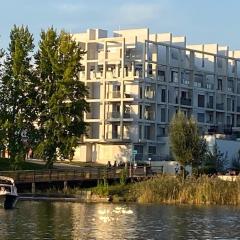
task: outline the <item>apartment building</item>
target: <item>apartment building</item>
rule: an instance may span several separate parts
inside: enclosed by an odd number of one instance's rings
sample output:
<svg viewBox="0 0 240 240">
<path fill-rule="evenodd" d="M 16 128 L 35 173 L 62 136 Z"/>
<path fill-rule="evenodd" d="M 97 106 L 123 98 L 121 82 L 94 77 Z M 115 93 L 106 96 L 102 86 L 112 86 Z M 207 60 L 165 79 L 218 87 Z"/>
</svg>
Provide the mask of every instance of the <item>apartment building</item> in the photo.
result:
<svg viewBox="0 0 240 240">
<path fill-rule="evenodd" d="M 170 33 L 156 34 L 150 34 L 149 29 L 134 29 L 114 31 L 112 36 L 108 36 L 107 30 L 89 29 L 85 33 L 73 34 L 74 39 L 79 42 L 86 53 L 82 62 L 82 70 L 79 75 L 79 79 L 88 87 L 89 93 L 87 100 L 90 105 L 91 111 L 85 115 L 85 121 L 89 124 L 88 133 L 83 139 L 76 151 L 74 159 L 84 161 L 105 163 L 109 161 L 150 160 L 163 160 L 169 158 L 168 127 L 172 117 L 179 109 L 189 116 L 193 115 L 197 120 L 202 132 L 224 132 L 237 131 L 240 126 L 240 51 L 230 51 L 228 47 L 214 44 L 187 45 L 185 37 L 174 36 Z"/>
</svg>

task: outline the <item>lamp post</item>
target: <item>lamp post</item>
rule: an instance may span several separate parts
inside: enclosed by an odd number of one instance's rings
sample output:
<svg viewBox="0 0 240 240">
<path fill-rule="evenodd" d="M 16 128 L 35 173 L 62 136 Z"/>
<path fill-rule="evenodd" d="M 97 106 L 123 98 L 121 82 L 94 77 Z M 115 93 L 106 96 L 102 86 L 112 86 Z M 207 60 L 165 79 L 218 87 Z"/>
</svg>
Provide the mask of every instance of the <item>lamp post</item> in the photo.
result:
<svg viewBox="0 0 240 240">
<path fill-rule="evenodd" d="M 151 166 L 151 159 L 152 161 L 151 157 L 148 158 L 149 164 L 150 168 Z"/>
</svg>

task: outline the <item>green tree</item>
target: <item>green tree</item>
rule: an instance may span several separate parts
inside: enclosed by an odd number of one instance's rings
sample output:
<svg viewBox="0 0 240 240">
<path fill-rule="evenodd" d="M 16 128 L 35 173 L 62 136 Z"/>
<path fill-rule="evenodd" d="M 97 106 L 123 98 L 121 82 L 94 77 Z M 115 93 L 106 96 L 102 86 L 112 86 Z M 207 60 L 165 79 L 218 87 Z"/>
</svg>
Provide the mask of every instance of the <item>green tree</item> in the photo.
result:
<svg viewBox="0 0 240 240">
<path fill-rule="evenodd" d="M 187 165 L 192 165 L 193 171 L 197 171 L 202 162 L 207 151 L 207 147 L 206 142 L 200 135 L 198 129 L 197 123 L 193 117 L 189 118 L 186 117 L 183 112 L 179 111 L 173 118 L 170 123 L 169 133 L 171 148 L 175 158 L 184 168 Z"/>
<path fill-rule="evenodd" d="M 208 150 L 205 159 L 203 163 L 202 171 L 205 173 L 210 174 L 214 173 L 221 172 L 224 170 L 225 165 L 227 162 L 227 154 L 222 153 L 219 149 L 217 145 L 215 144 L 213 147 L 212 151 Z"/>
<path fill-rule="evenodd" d="M 83 120 L 84 112 L 88 110 L 88 105 L 84 98 L 87 94 L 87 90 L 84 84 L 79 81 L 79 72 L 81 69 L 80 61 L 84 53 L 81 49 L 79 44 L 74 41 L 70 35 L 62 31 L 59 35 L 52 27 L 46 31 L 42 31 L 39 45 L 39 49 L 35 57 L 36 61 L 36 69 L 39 83 L 37 99 L 39 108 L 39 112 L 38 125 L 40 134 L 40 138 L 37 146 L 36 151 L 39 156 L 47 161 L 47 165 L 51 167 L 53 163 L 57 158 L 64 159 L 71 159 L 74 153 L 75 148 L 78 144 L 81 136 L 86 131 L 86 124 Z"/>
<path fill-rule="evenodd" d="M 1 118 L 0 119 L 0 152 L 4 151 L 6 147 L 5 138 L 4 140 L 4 135 L 5 131 L 3 127 L 3 122 Z M 0 49 L 0 81 L 1 83 L 3 69 L 2 68 L 2 64 L 3 66 L 2 61 L 3 61 L 2 58 L 4 57 L 4 53 L 3 49 Z M 1 115 L 2 111 L 3 113 L 3 108 L 0 104 L 0 117 Z"/>
<path fill-rule="evenodd" d="M 32 58 L 32 54 L 34 47 L 32 34 L 29 32 L 28 28 L 23 26 L 19 27 L 15 25 L 14 26 L 10 33 L 10 43 L 5 55 L 5 59 L 3 63 L 3 71 L 0 86 L 0 103 L 1 101 L 0 113 L 1 143 L 5 144 L 10 154 L 11 160 L 14 167 L 17 168 L 19 162 L 23 160 L 25 157 L 28 146 L 26 139 L 23 139 L 23 131 L 25 136 L 28 129 L 34 129 L 33 124 L 35 111 L 34 110 L 33 102 L 36 92 L 34 86 L 34 81 L 33 66 L 31 62 Z"/>
</svg>

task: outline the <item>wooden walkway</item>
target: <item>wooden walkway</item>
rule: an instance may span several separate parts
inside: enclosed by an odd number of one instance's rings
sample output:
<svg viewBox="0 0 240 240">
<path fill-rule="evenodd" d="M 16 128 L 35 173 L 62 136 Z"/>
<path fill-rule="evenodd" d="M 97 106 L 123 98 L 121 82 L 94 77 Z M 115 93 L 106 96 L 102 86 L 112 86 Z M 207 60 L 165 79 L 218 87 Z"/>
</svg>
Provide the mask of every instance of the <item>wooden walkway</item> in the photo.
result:
<svg viewBox="0 0 240 240">
<path fill-rule="evenodd" d="M 125 168 L 118 168 L 113 167 L 109 168 L 97 167 L 82 167 L 74 170 L 70 169 L 62 169 L 40 170 L 34 171 L 30 170 L 18 171 L 0 171 L 0 175 L 10 177 L 14 179 L 16 184 L 29 183 L 47 182 L 70 181 L 85 181 L 89 180 L 114 179 L 120 179 L 124 173 L 126 178 L 136 177 L 137 178 L 142 178 L 153 175 L 149 167 Z"/>
</svg>

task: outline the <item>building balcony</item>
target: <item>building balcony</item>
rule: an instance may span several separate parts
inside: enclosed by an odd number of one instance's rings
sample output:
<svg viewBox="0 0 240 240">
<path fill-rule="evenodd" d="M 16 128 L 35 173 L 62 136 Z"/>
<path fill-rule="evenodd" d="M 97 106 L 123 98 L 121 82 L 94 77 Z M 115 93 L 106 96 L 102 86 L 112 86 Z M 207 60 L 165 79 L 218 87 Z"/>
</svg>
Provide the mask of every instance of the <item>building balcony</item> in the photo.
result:
<svg viewBox="0 0 240 240">
<path fill-rule="evenodd" d="M 107 117 L 110 119 L 120 119 L 120 112 L 115 111 L 113 112 L 109 112 L 107 113 Z"/>
<path fill-rule="evenodd" d="M 90 78 L 93 79 L 99 79 L 103 77 L 103 72 L 101 71 L 95 72 L 97 71 L 91 71 L 90 74 Z"/>
<path fill-rule="evenodd" d="M 121 98 L 121 92 L 119 91 L 112 91 L 110 94 L 111 97 L 114 98 Z"/>
<path fill-rule="evenodd" d="M 127 113 L 123 113 L 123 118 L 127 119 L 132 118 L 132 114 L 129 112 L 125 112 Z"/>
<path fill-rule="evenodd" d="M 107 71 L 106 73 L 106 77 L 107 79 L 111 78 L 109 79 L 114 78 L 118 78 L 119 77 L 119 73 L 118 75 L 116 71 Z"/>
<path fill-rule="evenodd" d="M 84 80 L 85 78 L 85 71 L 80 71 L 80 72 L 79 76 L 80 80 Z"/>
<path fill-rule="evenodd" d="M 219 110 L 224 110 L 224 103 L 217 103 L 216 105 L 216 109 Z"/>
<path fill-rule="evenodd" d="M 128 132 L 124 132 L 123 135 L 122 139 L 120 133 L 112 132 L 107 132 L 106 135 L 106 140 L 112 142 L 117 142 L 122 141 L 127 142 L 125 141 L 129 142 L 130 140 L 130 134 Z"/>
<path fill-rule="evenodd" d="M 213 103 L 207 103 L 207 108 L 213 109 Z"/>
<path fill-rule="evenodd" d="M 191 106 L 191 103 L 193 101 L 189 98 L 181 98 L 181 102 L 180 100 L 181 105 Z"/>
<path fill-rule="evenodd" d="M 121 117 L 121 113 L 119 112 L 108 112 L 107 115 L 108 120 L 115 120 L 119 121 Z M 124 120 L 133 120 L 133 113 L 129 112 L 124 112 L 122 116 Z"/>
<path fill-rule="evenodd" d="M 157 142 L 163 144 L 167 144 L 168 141 L 168 137 L 163 135 L 157 135 Z"/>
<path fill-rule="evenodd" d="M 146 111 L 144 115 L 144 119 L 146 120 L 150 120 L 154 121 L 155 119 L 155 112 L 151 111 Z"/>
</svg>

